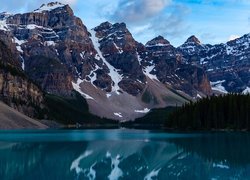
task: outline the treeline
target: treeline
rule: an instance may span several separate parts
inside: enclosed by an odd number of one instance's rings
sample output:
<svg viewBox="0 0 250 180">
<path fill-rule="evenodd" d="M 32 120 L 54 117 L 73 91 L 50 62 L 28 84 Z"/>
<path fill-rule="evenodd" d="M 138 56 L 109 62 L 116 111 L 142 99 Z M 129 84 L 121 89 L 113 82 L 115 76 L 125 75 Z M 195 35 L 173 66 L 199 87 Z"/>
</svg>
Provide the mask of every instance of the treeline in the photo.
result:
<svg viewBox="0 0 250 180">
<path fill-rule="evenodd" d="M 175 107 L 165 107 L 167 108 L 156 109 L 152 109 L 149 113 L 142 117 L 138 118 L 133 121 L 129 121 L 120 123 L 122 127 L 134 128 L 151 129 L 160 129 L 164 127 L 164 124 L 170 113 L 171 113 L 177 108 Z"/>
<path fill-rule="evenodd" d="M 190 130 L 200 130 L 223 129 L 246 130 L 250 130 L 250 95 L 233 94 L 229 94 L 224 96 L 215 96 L 204 98 L 195 103 L 191 102 L 177 109 L 172 113 L 168 117 L 165 124 L 165 127 L 170 128 L 177 129 Z"/>
</svg>

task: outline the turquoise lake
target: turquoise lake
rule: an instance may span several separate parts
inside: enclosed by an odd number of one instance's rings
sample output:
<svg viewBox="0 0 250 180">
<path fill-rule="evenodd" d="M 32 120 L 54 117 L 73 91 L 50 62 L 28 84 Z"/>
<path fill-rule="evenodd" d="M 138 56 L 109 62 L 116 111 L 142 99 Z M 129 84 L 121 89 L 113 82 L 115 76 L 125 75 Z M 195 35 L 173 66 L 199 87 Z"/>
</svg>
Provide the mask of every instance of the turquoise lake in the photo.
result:
<svg viewBox="0 0 250 180">
<path fill-rule="evenodd" d="M 108 130 L 59 130 L 37 131 L 0 131 L 0 180 L 64 180 L 62 179 L 70 180 L 90 180 L 94 179 L 101 180 L 109 179 L 112 180 L 144 180 L 155 180 L 188 179 L 192 180 L 199 179 L 204 180 L 208 179 L 212 180 L 221 179 L 250 179 L 250 133 L 244 132 L 233 133 L 231 132 L 207 133 L 168 133 L 161 131 L 133 130 L 122 129 Z"/>
</svg>

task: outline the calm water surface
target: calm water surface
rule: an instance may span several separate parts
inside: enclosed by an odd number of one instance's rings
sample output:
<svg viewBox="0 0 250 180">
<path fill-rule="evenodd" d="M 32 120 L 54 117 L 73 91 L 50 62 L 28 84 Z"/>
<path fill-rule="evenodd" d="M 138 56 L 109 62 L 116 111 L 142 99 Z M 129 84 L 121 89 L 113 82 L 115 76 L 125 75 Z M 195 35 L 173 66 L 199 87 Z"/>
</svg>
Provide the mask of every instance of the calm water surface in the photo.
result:
<svg viewBox="0 0 250 180">
<path fill-rule="evenodd" d="M 160 131 L 146 131 L 120 129 L 116 130 L 69 130 L 47 131 L 0 131 L 0 179 L 3 180 L 33 180 L 48 179 L 57 180 L 86 179 L 115 180 L 122 179 L 126 180 L 155 179 L 163 180 L 180 179 L 214 179 L 250 179 L 250 133 L 195 133 L 187 134 L 168 133 Z"/>
</svg>

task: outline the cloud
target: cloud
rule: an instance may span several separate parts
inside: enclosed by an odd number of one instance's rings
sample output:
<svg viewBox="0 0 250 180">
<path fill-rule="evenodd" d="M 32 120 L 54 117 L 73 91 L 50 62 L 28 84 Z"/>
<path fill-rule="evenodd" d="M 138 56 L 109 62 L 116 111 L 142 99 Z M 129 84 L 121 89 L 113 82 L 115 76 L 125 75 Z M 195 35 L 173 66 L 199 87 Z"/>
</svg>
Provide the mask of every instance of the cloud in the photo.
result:
<svg viewBox="0 0 250 180">
<path fill-rule="evenodd" d="M 74 6 L 77 2 L 79 0 L 61 0 L 62 3 L 72 5 L 70 6 Z"/>
<path fill-rule="evenodd" d="M 186 23 L 186 15 L 190 12 L 189 8 L 183 5 L 172 0 L 119 0 L 117 5 L 108 10 L 112 13 L 105 14 L 105 17 L 112 22 L 125 22 L 128 26 L 132 33 L 138 37 L 141 34 L 150 34 L 153 36 L 161 35 L 171 39 L 178 38 L 182 36 L 187 30 L 188 25 Z"/>
<path fill-rule="evenodd" d="M 21 12 L 21 13 L 25 12 L 32 11 L 40 7 L 42 4 L 51 2 L 51 0 L 38 0 L 40 1 L 34 0 L 1 0 L 1 4 L 0 11 L 1 12 L 5 11 L 13 13 L 17 13 Z M 73 6 L 77 3 L 78 0 L 56 0 L 59 2 Z"/>
<path fill-rule="evenodd" d="M 206 39 L 204 40 L 211 39 L 215 39 L 216 37 L 214 34 L 210 33 L 209 33 L 205 32 L 207 33 L 202 33 L 200 36 L 202 40 Z"/>
<path fill-rule="evenodd" d="M 171 7 L 171 11 L 169 12 L 164 13 L 157 17 L 152 20 L 150 29 L 154 30 L 157 33 L 161 35 L 173 38 L 180 38 L 180 36 L 182 36 L 184 32 L 187 33 L 187 30 L 189 25 L 187 24 L 186 23 L 185 18 L 190 11 L 188 7 L 179 4 L 178 5 L 174 5 Z"/>
<path fill-rule="evenodd" d="M 238 38 L 240 38 L 240 36 L 238 35 L 229 35 L 231 36 L 227 39 L 230 41 L 234 40 Z"/>
<path fill-rule="evenodd" d="M 129 22 L 130 24 L 135 23 L 140 23 L 145 21 L 157 15 L 161 12 L 168 6 L 171 4 L 172 0 L 120 0 L 117 7 L 114 11 L 110 18 L 114 20 L 114 21 L 118 21 Z"/>
<path fill-rule="evenodd" d="M 150 24 L 145 24 L 147 25 L 137 26 L 133 27 L 130 29 L 133 34 L 136 35 L 140 34 L 146 31 L 147 29 L 148 31 L 151 26 Z"/>
</svg>

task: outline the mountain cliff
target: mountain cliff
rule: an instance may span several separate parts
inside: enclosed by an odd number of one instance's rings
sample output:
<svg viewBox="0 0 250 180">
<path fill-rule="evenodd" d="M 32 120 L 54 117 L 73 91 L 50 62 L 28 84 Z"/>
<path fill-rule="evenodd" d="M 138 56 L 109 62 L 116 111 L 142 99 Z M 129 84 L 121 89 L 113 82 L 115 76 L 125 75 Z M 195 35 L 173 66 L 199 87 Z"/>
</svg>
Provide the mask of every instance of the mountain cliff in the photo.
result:
<svg viewBox="0 0 250 180">
<path fill-rule="evenodd" d="M 44 107 L 44 98 L 43 93 L 38 86 L 31 81 L 20 69 L 20 65 L 14 55 L 12 54 L 10 49 L 0 40 L 0 100 L 4 102 L 10 106 L 25 114 L 29 116 L 39 118 L 40 112 Z"/>
<path fill-rule="evenodd" d="M 224 93 L 230 92 L 241 93 L 248 90 L 250 85 L 250 63 L 249 58 L 250 46 L 249 48 L 250 40 L 250 35 L 248 34 L 236 39 L 228 42 L 224 44 L 220 44 L 214 45 L 203 44 L 194 36 L 190 37 L 185 43 L 178 48 L 179 52 L 182 53 L 183 57 L 187 63 L 192 64 L 196 64 L 202 67 L 206 72 L 211 82 L 212 88 L 214 91 L 218 91 Z"/>
</svg>

